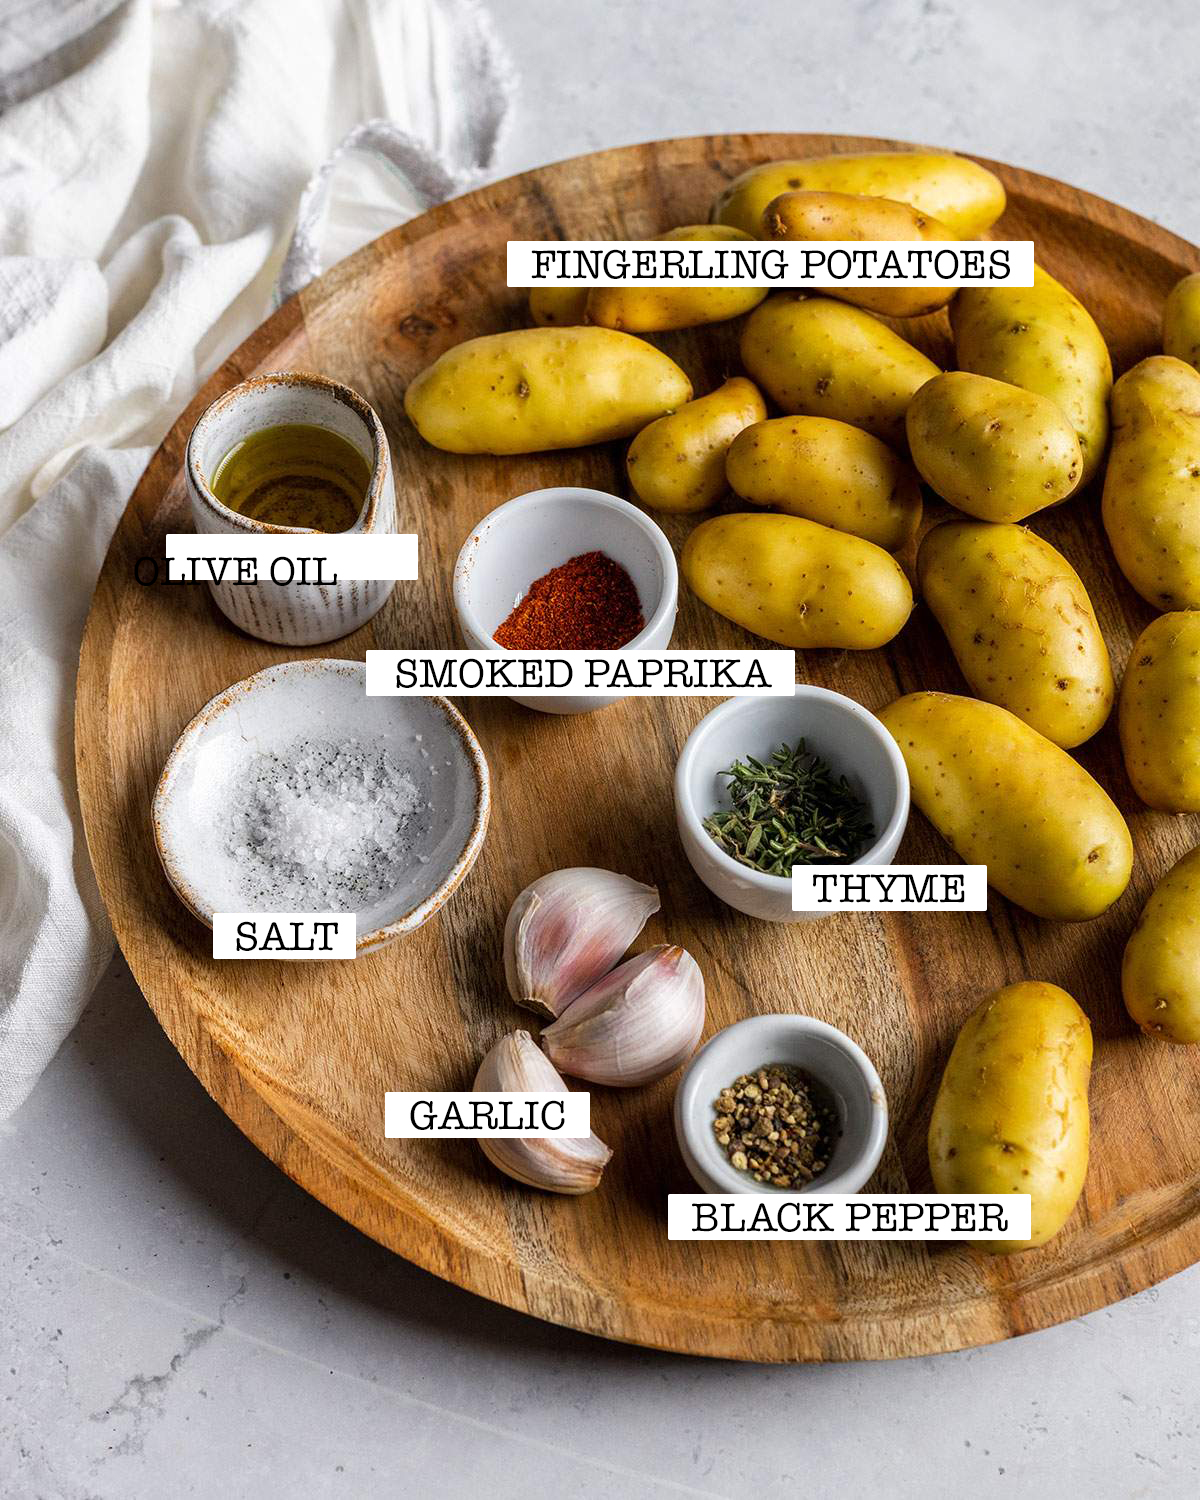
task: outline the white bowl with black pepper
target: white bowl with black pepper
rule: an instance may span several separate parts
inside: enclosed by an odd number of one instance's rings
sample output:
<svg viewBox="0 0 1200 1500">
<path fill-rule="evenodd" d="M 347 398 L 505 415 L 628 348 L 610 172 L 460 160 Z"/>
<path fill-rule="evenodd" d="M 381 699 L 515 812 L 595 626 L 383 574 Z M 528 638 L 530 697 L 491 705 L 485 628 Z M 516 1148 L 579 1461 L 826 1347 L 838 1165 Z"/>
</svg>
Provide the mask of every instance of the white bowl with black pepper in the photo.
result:
<svg viewBox="0 0 1200 1500">
<path fill-rule="evenodd" d="M 675 1095 L 674 1116 L 678 1145 L 690 1173 L 702 1191 L 719 1194 L 799 1192 L 852 1193 L 862 1190 L 876 1170 L 888 1136 L 888 1110 L 884 1087 L 872 1062 L 855 1042 L 838 1028 L 810 1016 L 789 1014 L 754 1016 L 721 1030 L 690 1060 Z M 716 1101 L 735 1081 L 771 1065 L 781 1065 L 799 1070 L 816 1084 L 815 1094 L 831 1103 L 836 1120 L 825 1167 L 811 1179 L 779 1188 L 734 1165 L 731 1158 L 739 1143 L 733 1138 L 725 1145 L 718 1138 Z"/>
<path fill-rule="evenodd" d="M 807 752 L 826 762 L 835 777 L 845 777 L 851 791 L 862 801 L 872 830 L 868 841 L 847 863 L 858 866 L 891 864 L 909 819 L 910 791 L 906 764 L 891 735 L 871 711 L 842 694 L 813 685 L 797 684 L 793 697 L 731 698 L 704 717 L 689 735 L 676 766 L 674 788 L 677 828 L 687 859 L 702 882 L 726 904 L 752 917 L 775 922 L 800 922 L 828 914 L 793 910 L 791 876 L 766 873 L 725 851 L 705 826 L 707 819 L 731 808 L 727 773 L 734 763 L 752 757 L 766 763 L 779 746 L 795 747 L 802 738 Z"/>
</svg>

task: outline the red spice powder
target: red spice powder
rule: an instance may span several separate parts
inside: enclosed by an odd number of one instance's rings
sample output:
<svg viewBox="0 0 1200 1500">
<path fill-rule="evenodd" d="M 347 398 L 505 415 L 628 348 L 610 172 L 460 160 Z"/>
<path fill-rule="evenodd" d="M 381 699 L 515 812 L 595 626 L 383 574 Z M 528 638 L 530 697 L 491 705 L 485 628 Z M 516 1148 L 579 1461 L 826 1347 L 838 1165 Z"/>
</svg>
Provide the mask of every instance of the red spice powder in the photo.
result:
<svg viewBox="0 0 1200 1500">
<path fill-rule="evenodd" d="M 533 582 L 522 600 L 494 632 L 494 639 L 503 647 L 515 650 L 605 650 L 621 648 L 645 627 L 637 591 L 626 569 L 597 549 L 571 558 Z"/>
</svg>

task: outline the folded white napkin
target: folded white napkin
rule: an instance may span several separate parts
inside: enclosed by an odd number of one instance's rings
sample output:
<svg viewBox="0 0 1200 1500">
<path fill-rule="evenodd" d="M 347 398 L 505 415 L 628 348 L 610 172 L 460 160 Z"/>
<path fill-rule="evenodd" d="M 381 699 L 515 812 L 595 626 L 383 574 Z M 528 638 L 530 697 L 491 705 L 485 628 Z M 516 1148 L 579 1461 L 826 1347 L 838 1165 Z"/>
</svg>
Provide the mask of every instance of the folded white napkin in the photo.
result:
<svg viewBox="0 0 1200 1500">
<path fill-rule="evenodd" d="M 477 0 L 85 0 L 25 0 L 17 16 L 0 14 L 0 1119 L 19 1106 L 80 1014 L 113 941 L 88 862 L 77 805 L 72 727 L 74 678 L 81 632 L 98 570 L 119 515 L 149 455 L 197 387 L 272 308 L 321 269 L 392 225 L 472 183 L 490 167 L 513 87 L 507 61 Z"/>
</svg>

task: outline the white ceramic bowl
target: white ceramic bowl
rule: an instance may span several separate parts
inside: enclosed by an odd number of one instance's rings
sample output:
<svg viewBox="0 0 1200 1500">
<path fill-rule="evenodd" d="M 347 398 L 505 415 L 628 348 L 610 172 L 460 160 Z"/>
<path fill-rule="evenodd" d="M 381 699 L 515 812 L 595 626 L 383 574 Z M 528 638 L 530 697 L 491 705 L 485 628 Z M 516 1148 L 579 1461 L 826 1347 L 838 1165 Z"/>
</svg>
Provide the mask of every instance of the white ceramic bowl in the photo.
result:
<svg viewBox="0 0 1200 1500">
<path fill-rule="evenodd" d="M 888 1119 L 886 1096 L 877 1071 L 860 1046 L 834 1026 L 804 1015 L 772 1014 L 749 1018 L 720 1031 L 691 1059 L 675 1094 L 674 1117 L 679 1147 L 691 1175 L 703 1191 L 717 1193 L 807 1191 L 819 1193 L 854 1193 L 861 1190 L 875 1171 L 887 1139 Z M 769 1063 L 785 1063 L 802 1068 L 829 1090 L 837 1106 L 841 1130 L 827 1169 L 804 1188 L 783 1190 L 755 1182 L 750 1175 L 735 1169 L 715 1137 L 713 1103 L 723 1089 L 741 1076 Z"/>
<path fill-rule="evenodd" d="M 909 817 L 909 780 L 904 760 L 890 734 L 873 714 L 849 697 L 820 687 L 799 684 L 793 697 L 731 698 L 704 717 L 688 737 L 677 764 L 674 783 L 677 826 L 688 859 L 699 878 L 718 897 L 741 912 L 767 921 L 796 922 L 827 914 L 792 910 L 790 878 L 756 872 L 723 851 L 703 828 L 704 819 L 730 803 L 723 771 L 748 755 L 764 760 L 782 743 L 793 745 L 803 736 L 808 750 L 825 759 L 867 804 L 876 834 L 874 842 L 852 862 L 857 865 L 887 865 L 893 859 Z"/>
<path fill-rule="evenodd" d="M 275 372 L 250 378 L 222 394 L 202 413 L 188 440 L 183 471 L 195 530 L 202 534 L 259 535 L 312 535 L 311 528 L 279 526 L 251 518 L 225 506 L 212 491 L 209 481 L 232 448 L 257 431 L 281 424 L 310 424 L 334 431 L 355 447 L 370 466 L 370 484 L 360 512 L 349 533 L 394 533 L 397 524 L 391 453 L 381 421 L 370 405 L 355 391 L 325 377 L 306 372 Z M 231 622 L 249 634 L 272 643 L 301 646 L 325 643 L 344 637 L 370 620 L 384 606 L 394 587 L 391 581 L 346 579 L 325 587 L 264 581 L 256 584 L 208 583 L 217 605 Z"/>
<path fill-rule="evenodd" d="M 357 913 L 357 954 L 367 953 L 420 926 L 439 910 L 470 870 L 483 845 L 490 812 L 489 770 L 480 745 L 462 716 L 445 698 L 366 697 L 364 662 L 317 658 L 280 664 L 242 680 L 211 700 L 184 730 L 166 762 L 153 799 L 152 816 L 156 848 L 169 881 L 184 904 L 210 928 L 214 912 L 247 910 L 237 866 L 226 846 L 228 831 L 223 811 L 257 753 L 283 750 L 301 739 L 354 738 L 367 745 L 383 747 L 411 775 L 429 809 L 415 829 L 412 860 L 399 882 L 376 902 Z"/>
<path fill-rule="evenodd" d="M 622 649 L 665 649 L 670 643 L 677 608 L 678 572 L 672 547 L 662 530 L 641 509 L 611 494 L 586 488 L 558 487 L 530 492 L 510 500 L 487 515 L 466 540 L 457 559 L 453 577 L 453 599 L 465 645 L 476 650 L 504 650 L 491 634 L 508 616 L 532 583 L 574 556 L 599 549 L 627 570 L 639 595 L 646 627 Z M 594 697 L 566 696 L 514 697 L 513 701 L 545 713 L 568 714 L 588 712 L 618 701 L 621 695 Z"/>
</svg>

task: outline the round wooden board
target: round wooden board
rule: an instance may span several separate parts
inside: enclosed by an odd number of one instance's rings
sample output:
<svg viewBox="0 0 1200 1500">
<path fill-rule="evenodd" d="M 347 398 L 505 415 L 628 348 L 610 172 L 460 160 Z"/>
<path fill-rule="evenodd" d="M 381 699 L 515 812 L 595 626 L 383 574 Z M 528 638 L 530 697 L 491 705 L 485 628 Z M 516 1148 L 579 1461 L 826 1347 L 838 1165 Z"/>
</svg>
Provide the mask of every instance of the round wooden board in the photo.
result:
<svg viewBox="0 0 1200 1500">
<path fill-rule="evenodd" d="M 444 205 L 366 247 L 279 309 L 205 386 L 154 456 L 125 513 L 100 578 L 81 655 L 76 722 L 78 777 L 91 855 L 123 952 L 166 1032 L 206 1088 L 249 1138 L 310 1193 L 383 1244 L 458 1285 L 522 1311 L 597 1334 L 688 1353 L 765 1361 L 883 1358 L 975 1346 L 1078 1316 L 1148 1286 L 1200 1258 L 1200 1054 L 1145 1041 L 1124 1015 L 1118 981 L 1122 944 L 1154 881 L 1200 834 L 1200 821 L 1147 813 L 1131 795 L 1112 723 L 1079 755 L 1129 817 L 1138 856 L 1131 888 L 1104 918 L 1084 925 L 1043 924 L 996 897 L 981 916 L 845 916 L 791 928 L 755 923 L 718 904 L 691 874 L 674 834 L 670 775 L 684 739 L 711 701 L 633 700 L 588 717 L 556 718 L 477 698 L 462 704 L 491 761 L 496 805 L 484 853 L 456 899 L 420 932 L 354 964 L 214 963 L 208 934 L 174 898 L 157 866 L 148 813 L 154 781 L 177 734 L 208 697 L 257 669 L 291 657 L 454 644 L 450 567 L 470 526 L 503 499 L 548 484 L 585 484 L 624 494 L 623 445 L 510 459 L 452 457 L 425 447 L 403 417 L 402 392 L 413 374 L 459 339 L 525 324 L 524 296 L 504 287 L 508 238 L 638 238 L 703 218 L 725 180 L 764 159 L 900 144 L 841 137 L 776 135 L 686 139 L 600 153 L 516 177 Z M 642 941 L 677 940 L 697 956 L 709 985 L 708 1033 L 756 1011 L 804 1010 L 847 1029 L 880 1066 L 892 1106 L 892 1132 L 875 1189 L 929 1190 L 925 1136 L 933 1092 L 957 1026 L 989 987 L 1031 976 L 1061 983 L 1081 1000 L 1096 1030 L 1092 1159 L 1084 1196 L 1067 1228 L 1044 1250 L 1001 1259 L 966 1246 L 668 1243 L 664 1196 L 692 1188 L 674 1146 L 670 1110 L 675 1077 L 643 1090 L 593 1091 L 595 1128 L 616 1150 L 599 1191 L 580 1199 L 538 1194 L 500 1178 L 472 1143 L 385 1141 L 381 1102 L 386 1089 L 468 1088 L 480 1056 L 500 1033 L 531 1021 L 507 1000 L 499 951 L 504 916 L 516 891 L 548 868 L 605 865 L 659 884 L 663 906 Z M 237 634 L 198 587 L 137 586 L 134 560 L 162 554 L 164 532 L 189 527 L 179 472 L 185 439 L 201 408 L 240 378 L 278 367 L 316 370 L 357 387 L 380 412 L 394 448 L 401 529 L 420 532 L 422 571 L 370 626 L 334 646 L 305 652 L 269 646 Z M 1040 259 L 1092 308 L 1121 370 L 1157 348 L 1161 300 L 1176 277 L 1200 266 L 1200 251 L 1132 213 L 1043 177 L 987 162 L 1004 178 L 1010 205 L 995 234 L 1036 240 Z M 863 654 L 812 652 L 798 657 L 799 677 L 847 692 L 873 709 L 917 687 L 966 691 L 937 627 L 921 607 L 891 649 Z M 1112 564 L 1092 491 L 1034 522 L 1072 561 L 1088 585 L 1119 672 L 1149 613 Z M 736 367 L 736 324 L 663 337 L 703 393 Z M 749 646 L 752 639 L 684 595 L 674 644 L 692 647 Z M 916 814 L 898 857 L 914 862 L 946 859 L 946 847 Z M 942 363 L 950 360 L 945 314 L 905 329 Z"/>
</svg>

